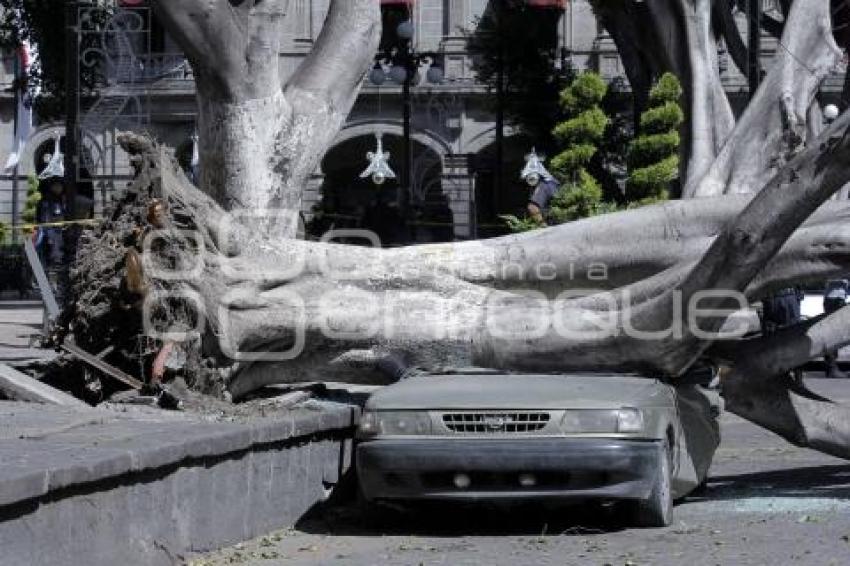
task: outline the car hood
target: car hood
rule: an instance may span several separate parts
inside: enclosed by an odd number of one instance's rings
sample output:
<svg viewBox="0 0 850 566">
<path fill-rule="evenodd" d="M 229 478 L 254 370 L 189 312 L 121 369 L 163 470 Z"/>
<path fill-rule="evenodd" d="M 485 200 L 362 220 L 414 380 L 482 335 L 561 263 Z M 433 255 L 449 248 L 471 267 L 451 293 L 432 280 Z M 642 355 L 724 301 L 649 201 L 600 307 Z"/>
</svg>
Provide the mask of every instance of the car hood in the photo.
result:
<svg viewBox="0 0 850 566">
<path fill-rule="evenodd" d="M 544 375 L 498 374 L 494 375 L 430 375 L 413 377 L 373 393 L 365 408 L 376 410 L 432 410 L 519 409 L 609 408 L 661 406 L 670 404 L 669 387 L 656 380 L 626 375 L 590 374 Z"/>
</svg>

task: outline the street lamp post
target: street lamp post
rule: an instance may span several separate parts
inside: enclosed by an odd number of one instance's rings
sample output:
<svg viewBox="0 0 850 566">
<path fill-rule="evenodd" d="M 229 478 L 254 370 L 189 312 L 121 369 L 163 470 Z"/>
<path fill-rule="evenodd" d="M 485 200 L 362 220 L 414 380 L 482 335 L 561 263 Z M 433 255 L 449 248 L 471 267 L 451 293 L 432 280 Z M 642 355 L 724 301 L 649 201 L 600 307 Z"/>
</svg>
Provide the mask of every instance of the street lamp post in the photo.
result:
<svg viewBox="0 0 850 566">
<path fill-rule="evenodd" d="M 497 42 L 497 88 L 496 92 L 497 100 L 496 116 L 495 179 L 494 204 L 497 211 L 501 205 L 504 172 L 503 167 L 504 160 L 505 130 L 505 112 L 504 108 L 505 96 L 505 70 L 503 32 L 503 19 L 505 15 L 505 9 L 504 0 L 495 0 L 495 10 Z"/>
<path fill-rule="evenodd" d="M 829 104 L 824 107 L 823 112 L 824 121 L 828 125 L 835 121 L 838 117 L 840 113 L 839 108 L 833 104 Z"/>
<path fill-rule="evenodd" d="M 412 109 L 411 88 L 417 70 L 417 66 L 412 49 L 413 28 L 411 20 L 407 20 L 399 25 L 396 32 L 399 38 L 403 40 L 402 59 L 402 64 L 405 71 L 402 87 L 403 111 L 403 153 L 402 186 L 398 196 L 399 210 L 403 218 L 406 218 L 412 184 Z"/>
<path fill-rule="evenodd" d="M 79 39 L 79 25 L 78 4 L 77 0 L 66 0 L 66 28 L 65 32 L 66 50 L 66 112 L 64 166 L 65 193 L 68 204 L 68 211 L 71 218 L 76 218 L 76 195 L 78 138 L 77 133 L 79 85 L 78 45 Z"/>
<path fill-rule="evenodd" d="M 375 66 L 369 76 L 370 82 L 377 86 L 383 85 L 388 77 L 395 83 L 402 86 L 403 130 L 403 163 L 401 169 L 401 180 L 397 200 L 402 218 L 407 218 L 413 182 L 412 127 L 412 87 L 417 83 L 420 65 L 429 64 L 426 80 L 433 84 L 441 84 L 445 78 L 435 55 L 428 53 L 418 53 L 413 47 L 414 28 L 411 20 L 405 20 L 396 29 L 396 35 L 401 42 L 399 47 L 388 53 L 378 54 Z M 389 72 L 385 71 L 384 66 L 390 67 Z"/>
<path fill-rule="evenodd" d="M 763 11 L 763 0 L 748 0 L 747 4 L 749 25 L 748 32 L 748 68 L 749 98 L 752 99 L 761 83 L 761 22 Z"/>
</svg>

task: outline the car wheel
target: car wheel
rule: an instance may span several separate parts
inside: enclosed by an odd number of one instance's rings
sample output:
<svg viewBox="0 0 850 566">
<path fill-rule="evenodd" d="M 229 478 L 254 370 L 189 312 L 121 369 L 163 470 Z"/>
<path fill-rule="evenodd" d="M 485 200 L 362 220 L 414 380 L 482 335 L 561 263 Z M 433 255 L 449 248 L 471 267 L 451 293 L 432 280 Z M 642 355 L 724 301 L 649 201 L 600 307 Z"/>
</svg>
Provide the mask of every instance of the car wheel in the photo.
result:
<svg viewBox="0 0 850 566">
<path fill-rule="evenodd" d="M 662 455 L 659 459 L 659 464 L 654 478 L 652 490 L 648 498 L 634 503 L 634 524 L 639 527 L 667 527 L 672 523 L 673 507 L 673 501 L 671 485 L 671 455 L 669 447 L 666 442 L 662 446 Z"/>
</svg>

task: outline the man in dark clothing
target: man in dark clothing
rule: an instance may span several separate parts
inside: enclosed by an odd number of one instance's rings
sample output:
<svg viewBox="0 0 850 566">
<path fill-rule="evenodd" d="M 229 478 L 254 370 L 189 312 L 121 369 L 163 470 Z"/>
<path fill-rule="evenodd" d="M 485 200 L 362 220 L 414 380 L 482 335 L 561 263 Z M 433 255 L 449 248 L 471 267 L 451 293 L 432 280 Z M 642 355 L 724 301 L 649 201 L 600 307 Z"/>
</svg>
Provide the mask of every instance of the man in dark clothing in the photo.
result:
<svg viewBox="0 0 850 566">
<path fill-rule="evenodd" d="M 37 223 L 42 224 L 50 224 L 62 222 L 67 220 L 67 209 L 64 199 L 64 184 L 61 178 L 51 178 L 42 182 L 42 198 L 38 205 Z M 64 249 L 63 228 L 59 226 L 46 226 L 38 229 L 43 232 L 40 236 L 42 256 L 48 269 L 57 269 L 64 264 Z"/>
<path fill-rule="evenodd" d="M 560 188 L 557 182 L 547 170 L 543 164 L 543 160 L 533 149 L 530 154 L 526 156 L 526 165 L 521 174 L 521 179 L 532 188 L 532 194 L 528 203 L 527 210 L 530 217 L 539 224 L 545 224 L 544 214 L 548 210 L 550 202 Z"/>
<path fill-rule="evenodd" d="M 827 281 L 824 297 L 824 311 L 828 316 L 845 306 L 850 283 L 845 278 Z M 832 349 L 824 353 L 825 371 L 827 378 L 844 378 L 849 377 L 839 368 L 838 361 L 838 349 Z"/>
<path fill-rule="evenodd" d="M 802 299 L 802 293 L 797 288 L 787 288 L 781 290 L 775 294 L 762 300 L 763 307 L 762 326 L 763 333 L 767 335 L 772 334 L 781 329 L 795 324 L 801 320 L 800 304 Z"/>
<path fill-rule="evenodd" d="M 797 288 L 785 288 L 771 296 L 767 297 L 762 301 L 763 311 L 761 320 L 763 335 L 770 335 L 780 330 L 791 326 L 801 321 L 801 302 L 803 298 L 803 292 Z M 803 373 L 801 368 L 794 368 L 790 373 L 792 379 L 802 386 Z"/>
<path fill-rule="evenodd" d="M 544 212 L 548 210 L 550 202 L 560 188 L 557 182 L 552 177 L 546 178 L 541 177 L 537 184 L 533 189 L 532 195 L 528 204 L 528 212 L 530 217 L 539 223 L 545 224 L 544 216 Z"/>
</svg>

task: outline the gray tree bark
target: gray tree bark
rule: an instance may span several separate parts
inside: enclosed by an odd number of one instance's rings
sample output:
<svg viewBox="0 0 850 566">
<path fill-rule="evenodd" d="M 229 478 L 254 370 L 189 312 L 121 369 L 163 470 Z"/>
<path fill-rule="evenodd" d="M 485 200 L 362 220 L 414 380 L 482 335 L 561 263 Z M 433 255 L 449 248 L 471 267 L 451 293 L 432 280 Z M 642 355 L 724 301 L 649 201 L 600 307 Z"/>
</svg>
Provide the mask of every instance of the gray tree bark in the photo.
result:
<svg viewBox="0 0 850 566">
<path fill-rule="evenodd" d="M 822 0 L 796 0 L 792 6 L 771 68 L 752 101 L 711 166 L 695 175 L 690 174 L 684 195 L 699 197 L 734 193 L 752 193 L 764 186 L 788 160 L 796 154 L 811 139 L 810 132 L 820 130 L 822 118 L 815 97 L 824 79 L 838 67 L 844 55 L 833 39 L 829 2 Z"/>
<path fill-rule="evenodd" d="M 221 381 L 237 398 L 267 383 L 318 378 L 357 379 L 375 379 L 374 366 L 387 353 L 400 352 L 412 361 L 431 366 L 454 362 L 527 370 L 565 371 L 592 368 L 642 371 L 652 375 L 677 376 L 714 342 L 696 334 L 688 324 L 690 298 L 704 290 L 755 292 L 813 276 L 799 267 L 807 260 L 819 263 L 818 276 L 846 270 L 846 231 L 834 229 L 848 212 L 845 206 L 834 202 L 814 211 L 850 177 L 842 162 L 850 156 L 850 139 L 843 134 L 850 123 L 848 114 L 793 160 L 758 196 L 682 201 L 569 224 L 559 228 L 488 241 L 381 250 L 309 242 L 271 240 L 248 225 L 234 221 L 211 198 L 194 190 L 158 149 L 134 138 L 124 143 L 144 156 L 144 170 L 136 192 L 164 199 L 177 223 L 164 226 L 168 235 L 146 265 L 201 265 L 192 280 L 176 285 L 153 274 L 149 287 L 156 291 L 192 293 L 206 317 L 203 332 L 209 366 L 224 368 Z M 591 296 L 567 296 L 550 301 L 554 289 L 576 289 L 574 263 L 587 272 L 581 285 L 595 283 L 591 258 L 610 263 L 608 279 L 600 281 Z M 283 361 L 261 356 L 296 348 L 297 359 Z M 176 228 L 202 235 L 203 251 L 198 257 L 197 247 Z M 701 328 L 709 333 L 719 329 L 725 318 L 710 318 Z M 137 193 L 128 196 L 129 215 L 139 206 Z M 106 225 L 103 238 L 113 243 L 115 227 Z M 723 301 L 710 301 L 702 308 L 726 306 Z M 598 332 L 606 320 L 616 332 Z M 653 227 L 636 238 L 638 225 Z M 643 332 L 641 336 L 621 332 L 625 327 Z M 682 322 L 680 335 L 666 330 Z M 233 241 L 240 243 L 239 253 L 231 254 Z M 794 236 L 795 230 L 811 216 L 808 224 Z M 513 282 L 539 294 L 524 293 Z"/>
<path fill-rule="evenodd" d="M 201 187 L 228 210 L 240 210 L 253 217 L 264 219 L 261 225 L 283 238 L 295 235 L 303 188 L 342 125 L 356 99 L 365 72 L 369 69 L 380 38 L 380 5 L 375 0 L 331 0 L 328 16 L 312 51 L 293 75 L 284 82 L 280 72 L 280 43 L 289 9 L 289 0 L 247 0 L 237 3 L 226 0 L 153 0 L 153 6 L 166 28 L 184 49 L 196 77 L 199 112 Z"/>
<path fill-rule="evenodd" d="M 822 81 L 840 65 L 842 54 L 833 37 L 829 0 L 797 0 L 788 7 L 787 19 L 778 27 L 782 34 L 775 59 L 756 96 L 736 125 L 724 91 L 717 62 L 718 41 L 722 38 L 731 39 L 737 62 L 741 55 L 737 34 L 732 31 L 732 2 L 712 2 L 708 0 L 660 0 L 655 2 L 617 4 L 601 2 L 595 4 L 616 43 L 625 63 L 636 68 L 627 70 L 630 79 L 636 79 L 639 92 L 644 88 L 646 77 L 668 70 L 677 75 L 685 87 L 687 121 L 683 129 L 682 181 L 684 198 L 727 194 L 750 193 L 760 190 L 787 161 L 811 138 L 808 134 L 818 116 L 810 111 Z M 661 70 L 643 63 L 649 50 Z M 637 35 L 645 40 L 638 46 Z"/>
</svg>

